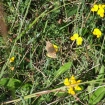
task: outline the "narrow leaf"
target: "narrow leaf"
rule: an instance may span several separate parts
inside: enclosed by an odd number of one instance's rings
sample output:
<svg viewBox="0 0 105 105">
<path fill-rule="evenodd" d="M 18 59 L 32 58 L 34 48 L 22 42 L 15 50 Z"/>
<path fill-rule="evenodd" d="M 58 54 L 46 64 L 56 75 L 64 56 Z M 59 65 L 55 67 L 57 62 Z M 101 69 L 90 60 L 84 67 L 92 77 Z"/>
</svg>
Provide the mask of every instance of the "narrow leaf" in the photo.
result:
<svg viewBox="0 0 105 105">
<path fill-rule="evenodd" d="M 97 78 L 98 79 L 103 79 L 104 77 L 104 66 L 102 64 L 100 71 L 99 70 L 99 74 Z"/>
<path fill-rule="evenodd" d="M 104 97 L 105 93 L 105 88 L 103 87 L 101 87 L 97 89 L 91 96 L 89 100 L 89 104 L 91 105 L 95 105 Z"/>
<path fill-rule="evenodd" d="M 67 62 L 69 63 L 66 63 L 62 66 L 61 66 L 59 70 L 55 72 L 55 75 L 54 80 L 60 76 L 62 74 L 71 68 L 72 64 L 72 62 Z"/>
</svg>

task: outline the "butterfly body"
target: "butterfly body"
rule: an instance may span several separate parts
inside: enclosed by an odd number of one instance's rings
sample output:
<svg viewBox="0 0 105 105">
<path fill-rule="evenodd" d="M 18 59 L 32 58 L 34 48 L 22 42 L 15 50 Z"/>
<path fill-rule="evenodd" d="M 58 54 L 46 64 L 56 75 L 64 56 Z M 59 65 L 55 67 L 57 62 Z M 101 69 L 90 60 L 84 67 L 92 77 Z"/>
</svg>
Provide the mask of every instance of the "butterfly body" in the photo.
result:
<svg viewBox="0 0 105 105">
<path fill-rule="evenodd" d="M 46 45 L 45 49 L 47 50 L 47 56 L 51 58 L 57 58 L 56 51 L 53 45 L 53 44 L 48 41 L 46 41 Z"/>
</svg>

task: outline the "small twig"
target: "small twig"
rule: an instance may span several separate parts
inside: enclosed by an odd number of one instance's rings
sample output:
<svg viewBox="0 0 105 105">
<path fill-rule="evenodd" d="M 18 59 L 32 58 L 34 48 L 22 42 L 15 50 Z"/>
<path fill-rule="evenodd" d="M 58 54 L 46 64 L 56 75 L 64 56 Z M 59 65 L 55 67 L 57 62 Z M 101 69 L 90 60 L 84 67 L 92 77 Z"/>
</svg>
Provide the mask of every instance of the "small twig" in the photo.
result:
<svg viewBox="0 0 105 105">
<path fill-rule="evenodd" d="M 87 105 L 84 103 L 75 95 L 74 98 L 75 98 L 77 102 L 78 101 L 83 105 Z"/>
<path fill-rule="evenodd" d="M 35 93 L 22 97 L 25 99 L 23 100 L 29 99 L 34 97 L 38 97 L 42 95 L 47 94 L 53 92 L 55 92 L 64 91 L 64 87 L 66 86 L 59 88 L 51 90 L 47 90 Z M 3 104 L 7 104 L 14 103 L 21 101 L 21 98 L 17 99 L 5 102 L 1 103 L 1 105 Z"/>
</svg>

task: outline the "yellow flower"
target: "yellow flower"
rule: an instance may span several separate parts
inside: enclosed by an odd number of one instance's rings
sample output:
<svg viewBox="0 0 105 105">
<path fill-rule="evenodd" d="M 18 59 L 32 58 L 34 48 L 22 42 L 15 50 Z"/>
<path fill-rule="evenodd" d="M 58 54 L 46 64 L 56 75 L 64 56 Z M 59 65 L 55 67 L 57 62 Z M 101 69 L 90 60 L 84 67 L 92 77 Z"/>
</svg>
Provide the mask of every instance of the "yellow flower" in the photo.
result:
<svg viewBox="0 0 105 105">
<path fill-rule="evenodd" d="M 83 40 L 82 37 L 78 37 L 76 41 L 77 45 L 82 45 Z"/>
<path fill-rule="evenodd" d="M 56 52 L 58 52 L 58 45 L 57 47 L 54 43 L 53 46 Z"/>
<path fill-rule="evenodd" d="M 73 41 L 77 39 L 79 35 L 77 33 L 73 35 L 70 39 Z"/>
<path fill-rule="evenodd" d="M 104 17 L 104 13 L 105 5 L 103 4 L 98 4 L 100 5 L 95 4 L 91 9 L 92 12 L 97 12 L 97 13 L 100 17 Z"/>
<path fill-rule="evenodd" d="M 100 36 L 101 38 L 102 33 L 98 28 L 95 28 L 93 31 L 93 35 L 96 35 L 98 39 Z"/>
<path fill-rule="evenodd" d="M 76 44 L 78 45 L 82 45 L 83 40 L 81 36 L 80 38 L 79 35 L 77 33 L 75 34 L 70 38 L 72 41 L 76 40 Z"/>
<path fill-rule="evenodd" d="M 92 12 L 96 12 L 98 9 L 98 5 L 95 4 L 91 9 Z"/>
<path fill-rule="evenodd" d="M 66 78 L 64 81 L 64 85 L 67 86 L 68 92 L 69 94 L 74 95 L 75 95 L 75 90 L 82 90 L 81 87 L 78 86 L 81 81 L 82 80 L 77 80 L 77 82 L 74 76 L 73 74 L 70 79 Z"/>
<path fill-rule="evenodd" d="M 9 61 L 11 62 L 9 63 L 14 62 L 15 57 L 11 57 Z"/>
<path fill-rule="evenodd" d="M 97 11 L 97 13 L 100 17 L 104 17 L 104 10 L 105 9 L 101 8 Z"/>
</svg>

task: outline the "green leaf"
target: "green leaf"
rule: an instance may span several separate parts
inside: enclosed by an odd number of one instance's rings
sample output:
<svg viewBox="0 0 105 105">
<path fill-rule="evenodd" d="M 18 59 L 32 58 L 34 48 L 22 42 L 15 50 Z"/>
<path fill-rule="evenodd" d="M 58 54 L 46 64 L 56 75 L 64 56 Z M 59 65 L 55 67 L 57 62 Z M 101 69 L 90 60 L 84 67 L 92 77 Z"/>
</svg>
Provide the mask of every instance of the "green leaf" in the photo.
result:
<svg viewBox="0 0 105 105">
<path fill-rule="evenodd" d="M 77 11 L 78 7 L 76 5 L 72 7 L 68 6 L 66 9 L 66 10 L 68 17 L 75 15 Z"/>
<path fill-rule="evenodd" d="M 59 70 L 54 73 L 55 75 L 54 80 L 60 76 L 62 74 L 71 68 L 72 64 L 72 62 L 67 62 L 69 63 L 66 63 L 62 66 L 61 66 Z"/>
<path fill-rule="evenodd" d="M 28 83 L 25 84 L 20 88 L 25 91 L 29 91 L 32 87 L 32 85 Z"/>
<path fill-rule="evenodd" d="M 21 82 L 20 80 L 12 78 L 10 78 L 8 82 L 7 87 L 12 88 L 18 88 L 20 86 Z"/>
<path fill-rule="evenodd" d="M 21 81 L 17 79 L 12 78 L 8 79 L 10 78 L 2 78 L 0 81 L 0 86 L 3 86 L 9 88 L 18 88 L 20 85 Z"/>
<path fill-rule="evenodd" d="M 91 105 L 95 105 L 104 97 L 105 93 L 105 88 L 103 87 L 101 87 L 97 89 L 91 96 L 89 100 L 89 104 Z"/>
<path fill-rule="evenodd" d="M 100 71 L 99 70 L 99 74 L 97 78 L 98 79 L 103 79 L 104 77 L 104 66 L 102 64 Z"/>
<path fill-rule="evenodd" d="M 87 91 L 90 93 L 94 88 L 94 84 L 89 84 L 91 85 L 87 87 Z"/>
<path fill-rule="evenodd" d="M 2 78 L 0 81 L 0 86 L 6 86 L 8 84 L 9 78 Z"/>
<path fill-rule="evenodd" d="M 102 65 L 99 71 L 98 77 L 95 79 L 99 80 L 100 83 L 98 84 L 99 86 L 103 84 L 104 76 L 104 72 L 105 74 L 104 70 L 104 66 Z"/>
<path fill-rule="evenodd" d="M 55 95 L 58 97 L 63 97 L 67 95 L 67 93 L 65 92 L 59 92 Z"/>
</svg>

